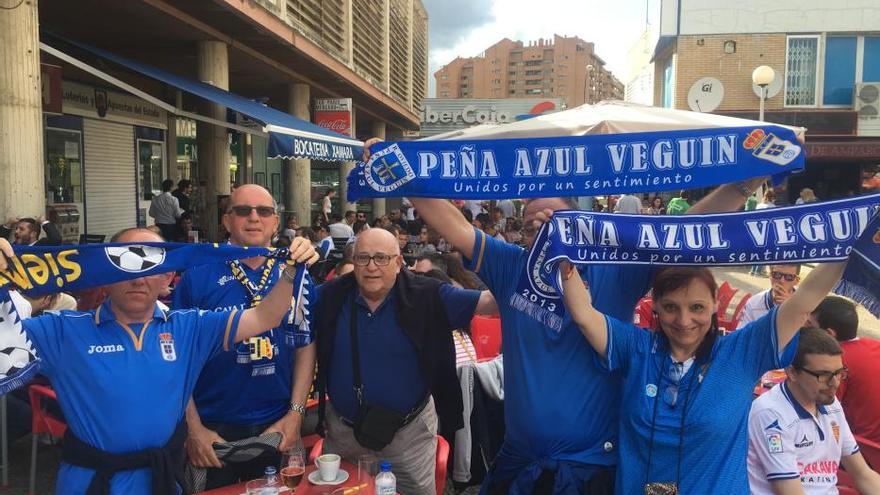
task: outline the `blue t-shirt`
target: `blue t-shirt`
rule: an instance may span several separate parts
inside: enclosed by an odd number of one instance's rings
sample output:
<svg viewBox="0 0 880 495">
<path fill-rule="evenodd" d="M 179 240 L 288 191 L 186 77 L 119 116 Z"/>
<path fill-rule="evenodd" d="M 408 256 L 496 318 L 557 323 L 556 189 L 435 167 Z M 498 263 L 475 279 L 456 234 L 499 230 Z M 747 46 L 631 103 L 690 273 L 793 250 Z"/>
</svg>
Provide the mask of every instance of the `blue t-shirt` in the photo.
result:
<svg viewBox="0 0 880 495">
<path fill-rule="evenodd" d="M 560 332 L 544 326 L 524 312 L 517 309 L 517 288 L 527 269 L 527 252 L 521 247 L 491 238 L 475 229 L 474 255 L 468 266 L 489 286 L 500 308 L 503 338 L 506 437 L 497 466 L 499 478 L 506 478 L 536 462 L 561 461 L 583 464 L 612 465 L 617 462 L 617 429 L 621 382 L 618 376 L 605 373 L 595 364 L 596 354 L 570 316 L 566 315 Z M 590 265 L 584 270 L 596 309 L 622 319 L 631 321 L 636 303 L 647 291 L 651 275 L 651 268 L 628 265 Z"/>
<path fill-rule="evenodd" d="M 752 401 L 754 386 L 764 372 L 787 366 L 797 345 L 797 336 L 788 344 L 781 356 L 778 350 L 774 307 L 769 314 L 739 330 L 716 339 L 708 367 L 696 363 L 680 378 L 675 408 L 665 396 L 669 385 L 667 370 L 672 364 L 665 336 L 608 317 L 608 335 L 607 364 L 609 369 L 621 372 L 624 380 L 620 430 L 620 461 L 617 472 L 616 494 L 642 494 L 645 481 L 658 482 L 675 482 L 678 464 L 679 432 L 683 431 L 679 492 L 687 494 L 749 493 L 746 463 L 748 448 L 748 416 Z M 649 448 L 655 401 L 656 407 L 653 448 Z M 683 408 L 687 402 L 687 413 L 684 417 L 684 430 L 680 429 Z M 649 452 L 653 452 L 650 473 L 646 472 Z"/>
<path fill-rule="evenodd" d="M 336 333 L 328 376 L 328 393 L 334 407 L 340 415 L 350 420 L 354 419 L 358 408 L 357 398 L 353 390 L 354 381 L 350 332 L 350 304 L 354 297 L 361 372 L 365 400 L 405 414 L 409 413 L 428 394 L 428 387 L 419 365 L 417 350 L 397 322 L 397 297 L 393 288 L 375 312 L 371 312 L 360 294 L 354 291 L 347 298 L 336 321 Z M 442 284 L 439 289 L 450 325 L 449 339 L 453 338 L 450 330 L 466 325 L 473 315 L 481 292 L 474 290 L 458 289 L 449 284 Z M 321 287 L 317 292 L 321 298 Z"/>
<path fill-rule="evenodd" d="M 309 345 L 313 340 L 308 319 L 299 326 L 287 324 L 289 312 L 279 327 L 237 344 L 232 350 L 220 353 L 208 362 L 198 380 L 193 396 L 197 408 L 203 422 L 249 425 L 274 423 L 288 411 L 291 395 L 295 348 Z M 173 306 L 178 309 L 191 308 L 214 310 L 245 309 L 248 305 L 247 290 L 234 276 L 228 263 L 219 263 L 192 267 L 185 272 L 174 292 Z M 254 270 L 242 263 L 246 276 L 255 284 L 259 283 L 265 264 Z M 271 288 L 278 279 L 284 264 L 279 262 L 271 272 L 267 282 Z M 305 283 L 312 298 L 314 290 L 308 278 Z"/>
<path fill-rule="evenodd" d="M 203 312 L 192 310 L 164 313 L 157 308 L 151 320 L 143 325 L 129 325 L 129 330 L 116 321 L 108 299 L 98 310 L 91 312 L 66 311 L 23 320 L 23 326 L 42 360 L 41 370 L 51 381 L 70 429 L 76 436 L 88 444 L 111 453 L 123 453 L 161 447 L 167 442 L 183 416 L 198 375 L 207 360 L 233 344 L 241 312 Z M 111 480 L 111 494 L 151 494 L 151 469 L 118 472 Z M 92 470 L 62 463 L 56 485 L 58 494 L 84 494 L 93 476 Z"/>
</svg>

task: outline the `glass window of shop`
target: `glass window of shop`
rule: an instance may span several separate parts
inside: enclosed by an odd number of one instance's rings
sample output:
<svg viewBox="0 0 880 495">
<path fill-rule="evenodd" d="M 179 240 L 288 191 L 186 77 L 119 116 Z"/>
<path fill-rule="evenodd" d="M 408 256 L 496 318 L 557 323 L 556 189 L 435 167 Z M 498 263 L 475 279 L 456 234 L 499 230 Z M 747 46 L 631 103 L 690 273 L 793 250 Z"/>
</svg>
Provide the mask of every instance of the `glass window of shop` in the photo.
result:
<svg viewBox="0 0 880 495">
<path fill-rule="evenodd" d="M 313 219 L 321 213 L 323 198 L 328 189 L 333 188 L 338 193 L 335 197 L 331 199 L 332 212 L 340 212 L 339 184 L 340 180 L 340 171 L 338 162 L 329 162 L 313 160 L 311 174 L 311 204 L 310 202 L 311 219 Z"/>
<path fill-rule="evenodd" d="M 47 203 L 79 203 L 83 202 L 82 157 L 82 135 L 80 131 L 64 129 L 46 128 L 45 134 L 46 158 L 46 169 L 45 174 L 47 193 Z"/>
<path fill-rule="evenodd" d="M 141 192 L 143 200 L 150 200 L 154 197 L 162 193 L 161 184 L 163 179 L 164 161 L 164 143 L 157 141 L 143 140 L 139 139 L 137 142 L 139 166 L 141 181 Z"/>
</svg>

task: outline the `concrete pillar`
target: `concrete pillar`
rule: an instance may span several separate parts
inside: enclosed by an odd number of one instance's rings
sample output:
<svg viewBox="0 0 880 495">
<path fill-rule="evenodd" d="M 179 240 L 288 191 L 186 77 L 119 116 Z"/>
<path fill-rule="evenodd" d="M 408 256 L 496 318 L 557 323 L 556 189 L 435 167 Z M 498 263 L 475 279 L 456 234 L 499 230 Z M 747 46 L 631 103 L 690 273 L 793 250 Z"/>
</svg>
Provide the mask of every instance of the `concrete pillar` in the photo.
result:
<svg viewBox="0 0 880 495">
<path fill-rule="evenodd" d="M 41 83 L 38 38 L 38 10 L 36 1 L 26 1 L 13 9 L 0 11 L 0 89 L 0 218 L 31 216 L 35 217 L 45 214 L 45 183 Z"/>
<path fill-rule="evenodd" d="M 353 18 L 353 0 L 343 0 L 343 21 L 345 25 L 344 32 L 345 30 L 344 56 L 350 67 L 353 62 L 353 31 L 354 27 Z"/>
<path fill-rule="evenodd" d="M 300 225 L 311 225 L 311 159 L 291 159 L 289 165 L 289 169 L 287 174 L 286 201 L 286 210 L 296 214 Z M 310 88 L 307 84 L 297 83 L 288 85 L 288 113 L 303 120 L 310 121 Z"/>
<path fill-rule="evenodd" d="M 182 179 L 182 175 L 181 171 L 178 167 L 177 158 L 177 115 L 170 112 L 167 115 L 167 127 L 166 136 L 167 178 L 175 181 L 175 188 L 177 182 Z M 182 92 L 179 90 L 175 90 L 175 108 L 182 108 Z"/>
<path fill-rule="evenodd" d="M 373 213 L 374 219 L 386 214 L 386 203 L 385 198 L 373 198 Z M 372 137 L 376 137 L 384 140 L 386 136 L 386 126 L 385 122 L 378 121 L 373 123 L 372 128 Z"/>
<path fill-rule="evenodd" d="M 347 177 L 356 164 L 352 161 L 344 161 L 339 164 L 340 179 L 338 193 L 343 216 L 346 210 L 356 210 L 356 204 L 349 202 L 347 190 Z M 352 104 L 351 125 L 351 137 L 356 137 L 357 119 L 357 111 Z"/>
<path fill-rule="evenodd" d="M 219 241 L 218 195 L 228 195 L 230 191 L 229 150 L 227 128 L 198 121 L 197 128 L 197 140 L 199 156 L 198 167 L 205 207 L 201 217 L 201 222 L 207 230 L 208 240 Z M 201 81 L 225 90 L 229 90 L 229 73 L 228 48 L 225 43 L 217 41 L 199 41 L 198 46 L 198 76 Z M 226 122 L 226 107 L 210 102 L 204 102 L 203 115 Z"/>
</svg>

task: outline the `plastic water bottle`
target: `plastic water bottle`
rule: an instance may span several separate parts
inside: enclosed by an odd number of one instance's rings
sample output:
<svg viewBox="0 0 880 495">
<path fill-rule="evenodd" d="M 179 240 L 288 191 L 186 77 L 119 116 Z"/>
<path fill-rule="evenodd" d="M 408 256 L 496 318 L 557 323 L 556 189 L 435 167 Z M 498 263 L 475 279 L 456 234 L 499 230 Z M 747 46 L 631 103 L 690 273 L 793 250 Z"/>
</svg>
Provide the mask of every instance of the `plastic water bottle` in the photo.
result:
<svg viewBox="0 0 880 495">
<path fill-rule="evenodd" d="M 256 495 L 278 495 L 282 485 L 277 476 L 276 468 L 272 466 L 266 466 L 264 473 L 264 477 L 261 483 L 258 484 L 255 491 Z"/>
<path fill-rule="evenodd" d="M 375 479 L 375 495 L 396 495 L 397 492 L 396 487 L 396 478 L 391 471 L 391 463 L 387 461 L 382 461 L 380 465 L 380 472 Z"/>
</svg>

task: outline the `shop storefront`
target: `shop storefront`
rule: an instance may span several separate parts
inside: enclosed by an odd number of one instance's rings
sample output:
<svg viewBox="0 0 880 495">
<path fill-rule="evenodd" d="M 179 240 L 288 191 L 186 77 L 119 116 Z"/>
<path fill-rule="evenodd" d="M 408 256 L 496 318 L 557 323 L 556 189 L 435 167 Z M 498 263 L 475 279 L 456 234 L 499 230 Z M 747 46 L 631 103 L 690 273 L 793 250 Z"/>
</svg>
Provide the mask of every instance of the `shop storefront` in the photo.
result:
<svg viewBox="0 0 880 495">
<path fill-rule="evenodd" d="M 62 214 L 62 231 L 66 241 L 76 242 L 79 234 L 110 236 L 121 229 L 135 225 L 148 225 L 147 215 L 152 197 L 161 192 L 161 182 L 167 176 L 166 149 L 167 112 L 158 107 L 135 97 L 109 89 L 63 80 L 61 115 L 45 115 L 46 204 Z"/>
</svg>

